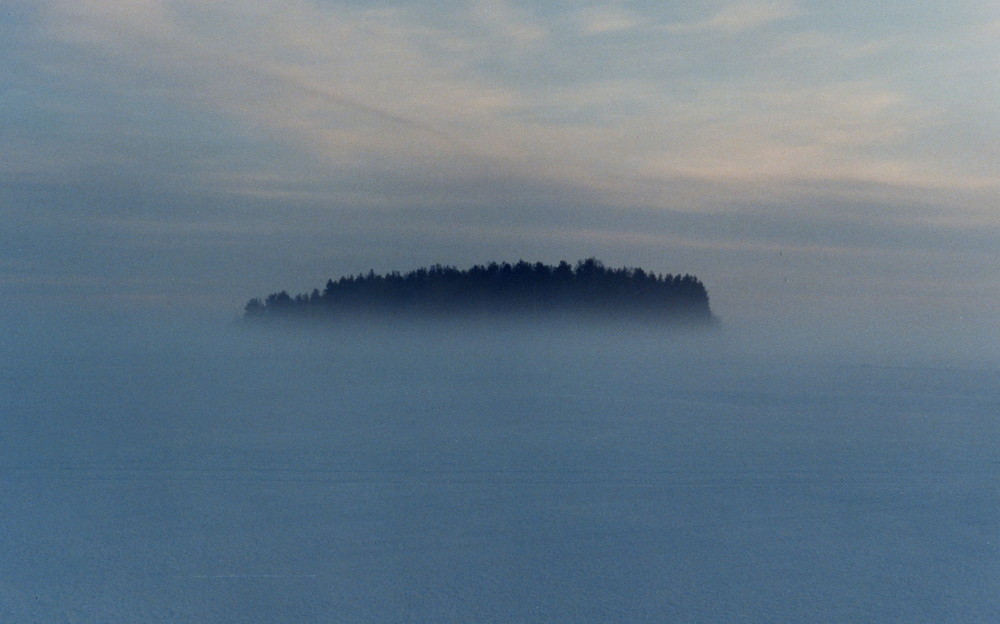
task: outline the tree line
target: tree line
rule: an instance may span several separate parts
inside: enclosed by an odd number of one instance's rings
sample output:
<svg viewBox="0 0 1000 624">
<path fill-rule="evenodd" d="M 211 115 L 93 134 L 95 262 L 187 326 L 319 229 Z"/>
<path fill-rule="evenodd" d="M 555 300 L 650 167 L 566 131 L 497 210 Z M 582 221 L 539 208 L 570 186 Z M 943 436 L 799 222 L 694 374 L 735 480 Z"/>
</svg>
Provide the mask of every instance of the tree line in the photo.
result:
<svg viewBox="0 0 1000 624">
<path fill-rule="evenodd" d="M 514 313 L 574 312 L 598 316 L 640 315 L 655 318 L 712 321 L 707 291 L 702 282 L 692 275 L 662 275 L 636 268 L 609 268 L 594 257 L 572 264 L 562 261 L 557 265 L 519 261 L 513 264 L 492 262 L 465 270 L 439 264 L 403 273 L 395 271 L 383 275 L 373 272 L 328 280 L 324 288 L 292 296 L 286 291 L 251 299 L 244 308 L 244 317 L 251 320 L 288 317 L 327 317 L 354 313 L 388 315 L 421 313 L 434 314 L 469 313 L 483 315 Z"/>
</svg>

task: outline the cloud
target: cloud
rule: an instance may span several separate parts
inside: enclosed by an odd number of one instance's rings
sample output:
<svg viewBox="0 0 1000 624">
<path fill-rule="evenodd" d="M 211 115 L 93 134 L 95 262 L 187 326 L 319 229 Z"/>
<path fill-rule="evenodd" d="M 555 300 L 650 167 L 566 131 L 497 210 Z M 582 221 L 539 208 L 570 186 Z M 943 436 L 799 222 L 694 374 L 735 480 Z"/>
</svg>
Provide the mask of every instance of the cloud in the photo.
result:
<svg viewBox="0 0 1000 624">
<path fill-rule="evenodd" d="M 21 166 L 9 152 L 8 165 L 41 173 L 48 164 L 64 172 L 80 162 L 102 160 L 122 171 L 141 172 L 141 157 L 159 170 L 189 175 L 188 185 L 257 197 L 346 198 L 367 203 L 409 201 L 416 203 L 490 201 L 481 188 L 523 189 L 527 201 L 570 189 L 618 203 L 675 206 L 686 201 L 677 181 L 687 179 L 716 190 L 698 203 L 704 206 L 750 189 L 775 198 L 809 185 L 831 192 L 873 188 L 984 192 L 997 187 L 997 177 L 984 168 L 958 171 L 917 146 L 938 114 L 902 85 L 870 68 L 862 79 L 843 80 L 834 66 L 825 74 L 818 59 L 878 64 L 895 53 L 896 40 L 867 41 L 816 30 L 780 32 L 730 62 L 739 64 L 731 76 L 684 65 L 681 59 L 696 59 L 708 50 L 691 37 L 651 37 L 639 49 L 630 41 L 600 38 L 601 53 L 622 55 L 621 67 L 634 68 L 627 76 L 562 72 L 593 39 L 579 34 L 613 32 L 636 25 L 635 16 L 618 3 L 572 12 L 579 29 L 554 34 L 564 16 L 531 12 L 506 2 L 486 1 L 430 19 L 404 6 L 375 10 L 294 0 L 279 4 L 262 0 L 204 3 L 146 0 L 123 2 L 53 0 L 47 4 L 48 52 L 38 48 L 48 67 L 113 102 L 155 100 L 157 109 L 190 111 L 182 126 L 141 127 L 148 137 L 115 143 L 98 158 L 88 157 L 86 137 L 62 150 L 26 145 Z M 741 2 L 685 29 L 737 32 L 798 14 L 794 2 Z M 227 142 L 227 133 L 247 135 L 228 148 L 205 150 L 186 120 L 209 115 L 203 134 L 214 141 Z M 188 149 L 172 151 L 170 136 L 184 136 Z M 554 54 L 555 39 L 574 41 Z M 531 79 L 519 76 L 527 65 L 537 74 Z"/>
<path fill-rule="evenodd" d="M 43 53 L 61 75 L 113 100 L 159 98 L 158 106 L 218 117 L 252 138 L 242 145 L 279 144 L 288 150 L 212 164 L 204 153 L 190 175 L 205 188 L 225 188 L 256 196 L 344 197 L 346 187 L 394 202 L 403 179 L 414 189 L 448 188 L 455 198 L 433 193 L 436 202 L 482 196 L 474 187 L 486 179 L 522 180 L 522 188 L 576 188 L 620 201 L 677 202 L 668 189 L 683 177 L 714 185 L 770 185 L 772 195 L 805 182 L 882 185 L 946 191 L 990 188 L 997 180 L 985 170 L 954 172 L 913 146 L 934 115 L 927 106 L 884 76 L 847 80 L 816 71 L 819 56 L 847 62 L 882 55 L 894 42 L 854 40 L 821 31 L 786 32 L 737 59 L 739 75 L 719 75 L 682 64 L 706 51 L 694 38 L 651 38 L 638 50 L 631 42 L 601 39 L 601 53 L 628 55 L 629 76 L 559 74 L 591 37 L 580 37 L 554 55 L 553 24 L 566 24 L 562 17 L 535 13 L 499 0 L 487 0 L 428 20 L 417 10 L 321 6 L 305 0 L 197 3 L 162 0 L 133 0 L 126 2 L 52 0 L 47 6 L 47 35 L 59 51 Z M 793 2 L 739 2 L 682 29 L 737 32 L 797 15 Z M 617 3 L 572 12 L 581 30 L 559 33 L 560 41 L 584 33 L 607 33 L 636 26 L 636 17 Z M 163 148 L 180 129 L 167 125 L 149 130 L 147 143 Z M 51 158 L 52 163 L 86 158 L 86 145 Z M 31 169 L 40 171 L 47 161 L 44 153 L 29 149 Z M 139 144 L 120 158 L 141 158 Z M 519 75 L 528 64 L 537 75 L 529 79 Z M 800 80 L 798 62 L 813 74 Z M 235 148 L 219 154 L 230 159 Z"/>
<path fill-rule="evenodd" d="M 665 28 L 672 32 L 719 32 L 729 34 L 734 34 L 762 27 L 774 22 L 786 20 L 798 16 L 802 12 L 794 0 L 740 0 L 726 6 L 710 17 L 702 21 L 670 25 Z"/>
<path fill-rule="evenodd" d="M 409 23 L 405 15 L 357 10 L 323 11 L 306 2 L 289 2 L 276 14 L 268 2 L 216 3 L 208 7 L 150 0 L 130 3 L 120 12 L 110 3 L 89 1 L 82 4 L 57 2 L 51 5 L 49 35 L 78 51 L 61 57 L 66 73 L 110 92 L 152 87 L 181 106 L 197 106 L 231 116 L 279 141 L 295 143 L 331 164 L 350 164 L 392 154 L 396 161 L 463 149 L 452 137 L 452 130 L 478 125 L 484 117 L 510 105 L 510 93 L 462 74 L 436 42 L 436 31 Z M 505 4 L 488 2 L 492 26 L 517 40 L 534 38 L 526 29 L 512 26 Z M 207 23 L 236 23 L 222 35 Z"/>
<path fill-rule="evenodd" d="M 588 7 L 581 10 L 577 16 L 577 20 L 580 32 L 586 35 L 600 35 L 619 32 L 633 29 L 640 24 L 639 16 L 624 7 L 616 5 L 608 5 L 596 7 Z"/>
<path fill-rule="evenodd" d="M 105 45 L 143 40 L 161 40 L 177 35 L 168 5 L 161 0 L 48 0 L 40 3 L 47 22 L 49 34 L 61 39 L 66 39 L 81 43 Z"/>
<path fill-rule="evenodd" d="M 472 18 L 484 27 L 490 38 L 496 39 L 507 45 L 522 46 L 532 46 L 546 39 L 548 35 L 548 29 L 526 9 L 512 4 L 503 0 L 477 0 L 469 6 Z"/>
<path fill-rule="evenodd" d="M 790 58 L 794 56 L 802 57 L 811 62 L 829 62 L 834 59 L 841 61 L 847 61 L 869 57 L 891 50 L 899 42 L 891 37 L 866 41 L 852 41 L 836 34 L 813 30 L 790 33 L 775 47 L 772 53 L 776 58 Z"/>
</svg>

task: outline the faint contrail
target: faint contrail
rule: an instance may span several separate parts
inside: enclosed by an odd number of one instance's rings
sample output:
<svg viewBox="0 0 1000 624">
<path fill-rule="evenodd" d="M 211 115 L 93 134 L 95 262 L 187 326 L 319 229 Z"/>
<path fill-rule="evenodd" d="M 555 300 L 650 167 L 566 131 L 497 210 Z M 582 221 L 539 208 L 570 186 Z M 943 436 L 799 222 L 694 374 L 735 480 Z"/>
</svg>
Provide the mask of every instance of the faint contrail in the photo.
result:
<svg viewBox="0 0 1000 624">
<path fill-rule="evenodd" d="M 430 124 L 393 113 L 379 107 L 344 96 L 332 89 L 318 85 L 313 81 L 299 76 L 295 68 L 283 68 L 266 61 L 262 64 L 256 65 L 230 54 L 202 48 L 205 54 L 216 58 L 220 64 L 231 66 L 256 75 L 271 82 L 300 92 L 327 100 L 339 106 L 352 109 L 385 121 L 417 130 L 454 144 L 460 143 L 455 137 Z"/>
<path fill-rule="evenodd" d="M 180 575 L 184 578 L 201 579 L 267 579 L 290 578 L 317 578 L 316 574 L 193 574 L 189 575 Z"/>
</svg>

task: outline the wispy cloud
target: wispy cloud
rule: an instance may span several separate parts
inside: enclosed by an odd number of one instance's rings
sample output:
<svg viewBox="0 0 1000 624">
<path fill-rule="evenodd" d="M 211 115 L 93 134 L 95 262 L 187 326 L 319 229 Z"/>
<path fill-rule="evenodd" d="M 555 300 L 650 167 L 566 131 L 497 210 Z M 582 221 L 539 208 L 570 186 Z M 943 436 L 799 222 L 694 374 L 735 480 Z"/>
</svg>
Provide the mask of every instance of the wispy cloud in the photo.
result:
<svg viewBox="0 0 1000 624">
<path fill-rule="evenodd" d="M 704 20 L 693 22 L 668 25 L 666 29 L 673 32 L 703 32 L 712 31 L 733 34 L 761 27 L 772 23 L 789 19 L 800 15 L 802 11 L 794 0 L 740 0 L 728 5 Z"/>
<path fill-rule="evenodd" d="M 94 1 L 52 4 L 50 33 L 55 39 L 87 50 L 87 55 L 62 59 L 78 76 L 110 90 L 131 89 L 144 82 L 164 85 L 165 95 L 183 105 L 206 106 L 242 120 L 279 140 L 292 141 L 333 162 L 346 162 L 375 153 L 415 157 L 455 146 L 452 130 L 478 124 L 483 116 L 510 106 L 511 94 L 458 72 L 434 42 L 435 33 L 427 27 L 410 25 L 402 15 L 362 11 L 323 12 L 307 2 L 288 2 L 280 13 L 271 12 L 269 2 L 247 2 L 235 7 L 221 3 L 186 14 L 183 4 L 148 0 L 129 3 L 119 12 L 119 4 Z M 535 35 L 511 24 L 512 18 L 506 14 L 490 25 L 507 37 L 533 39 Z M 236 16 L 234 10 L 243 19 L 223 38 L 216 29 L 202 32 L 200 27 L 205 21 L 226 22 Z M 488 3 L 493 18 L 508 8 L 504 3 Z"/>
<path fill-rule="evenodd" d="M 581 10 L 577 16 L 577 22 L 581 32 L 585 35 L 599 35 L 630 30 L 640 25 L 641 21 L 637 14 L 625 7 L 617 4 L 589 7 Z"/>
<path fill-rule="evenodd" d="M 539 43 L 548 36 L 548 30 L 538 18 L 534 18 L 528 10 L 519 5 L 515 5 L 505 0 L 477 0 L 470 5 L 470 13 L 473 20 L 479 23 L 482 29 L 492 38 L 500 39 L 504 44 L 518 46 L 529 46 Z"/>
<path fill-rule="evenodd" d="M 683 177 L 718 183 L 846 180 L 941 189 L 982 188 L 996 181 L 985 173 L 961 175 L 947 170 L 910 147 L 932 117 L 930 108 L 875 73 L 870 79 L 842 80 L 834 66 L 824 76 L 815 57 L 846 62 L 876 56 L 895 44 L 890 40 L 852 40 L 815 29 L 783 32 L 743 61 L 747 72 L 737 77 L 703 75 L 663 66 L 663 57 L 692 58 L 695 42 L 650 40 L 651 49 L 608 48 L 632 55 L 634 67 L 645 68 L 628 78 L 604 75 L 554 82 L 517 79 L 518 68 L 529 63 L 537 73 L 556 72 L 572 60 L 551 55 L 555 30 L 565 17 L 534 12 L 501 0 L 484 0 L 432 23 L 405 8 L 369 9 L 319 5 L 303 0 L 275 4 L 264 0 L 204 4 L 161 0 L 49 0 L 47 34 L 71 52 L 60 57 L 66 75 L 104 90 L 109 97 L 139 89 L 182 106 L 221 115 L 263 138 L 301 150 L 318 163 L 311 176 L 381 175 L 391 172 L 431 179 L 522 177 L 619 196 L 638 178 L 668 181 Z M 678 30 L 738 33 L 802 14 L 795 1 L 747 1 L 731 4 L 702 21 L 673 26 Z M 638 28 L 639 20 L 625 5 L 614 3 L 574 12 L 577 36 Z M 281 170 L 228 175 L 229 179 L 281 180 Z M 812 63 L 808 80 L 794 84 L 802 62 Z M 284 170 L 287 180 L 303 180 L 302 170 Z M 788 68 L 789 75 L 775 82 L 775 66 Z"/>
</svg>

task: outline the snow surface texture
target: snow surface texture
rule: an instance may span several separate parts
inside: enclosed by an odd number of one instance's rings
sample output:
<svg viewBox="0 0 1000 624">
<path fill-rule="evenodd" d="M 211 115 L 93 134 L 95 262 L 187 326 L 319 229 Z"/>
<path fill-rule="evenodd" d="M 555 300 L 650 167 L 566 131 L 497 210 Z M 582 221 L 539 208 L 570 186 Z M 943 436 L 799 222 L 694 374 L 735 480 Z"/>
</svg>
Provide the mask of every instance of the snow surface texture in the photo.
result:
<svg viewBox="0 0 1000 624">
<path fill-rule="evenodd" d="M 822 622 L 993 623 L 1000 610 L 1000 424 L 1000 375 L 992 368 L 874 366 L 859 361 L 768 357 L 727 347 L 725 334 L 690 336 L 636 329 L 491 327 L 349 328 L 322 332 L 120 325 L 112 329 L 31 330 L 9 333 L 0 362 L 0 621 L 124 623 L 427 622 Z"/>
</svg>

